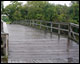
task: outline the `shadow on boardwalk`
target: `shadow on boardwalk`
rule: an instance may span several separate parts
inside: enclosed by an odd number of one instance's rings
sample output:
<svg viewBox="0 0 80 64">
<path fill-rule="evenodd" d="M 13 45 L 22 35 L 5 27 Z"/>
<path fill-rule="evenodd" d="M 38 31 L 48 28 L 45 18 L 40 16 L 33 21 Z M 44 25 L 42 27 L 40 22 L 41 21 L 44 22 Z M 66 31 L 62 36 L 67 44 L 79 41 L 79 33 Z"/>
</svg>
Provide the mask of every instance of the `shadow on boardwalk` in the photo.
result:
<svg viewBox="0 0 80 64">
<path fill-rule="evenodd" d="M 9 35 L 9 57 L 8 62 L 11 63 L 22 63 L 20 62 L 24 63 L 22 62 L 27 63 L 67 63 L 69 62 L 74 63 L 78 63 L 79 61 L 79 45 L 72 41 L 71 42 L 70 48 L 68 53 L 67 51 L 67 38 L 65 38 L 61 36 L 60 40 L 59 41 L 58 43 L 58 36 L 54 34 L 52 36 L 52 40 L 50 37 L 50 33 L 46 33 L 45 35 L 44 31 L 35 29 L 36 28 L 32 28 L 27 26 L 25 26 L 14 24 L 10 24 L 12 25 L 8 25 Z"/>
</svg>

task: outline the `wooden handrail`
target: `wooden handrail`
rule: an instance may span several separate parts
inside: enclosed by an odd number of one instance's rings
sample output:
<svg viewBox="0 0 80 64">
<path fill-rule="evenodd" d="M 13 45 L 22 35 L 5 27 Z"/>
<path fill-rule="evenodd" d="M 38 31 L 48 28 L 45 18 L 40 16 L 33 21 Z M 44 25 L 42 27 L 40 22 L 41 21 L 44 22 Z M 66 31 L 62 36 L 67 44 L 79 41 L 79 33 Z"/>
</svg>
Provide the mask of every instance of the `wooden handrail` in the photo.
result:
<svg viewBox="0 0 80 64">
<path fill-rule="evenodd" d="M 13 23 L 25 25 L 36 26 L 40 26 L 40 30 L 42 26 L 43 27 L 44 27 L 48 29 L 49 27 L 51 34 L 53 29 L 59 30 L 58 31 L 59 36 L 61 33 L 61 31 L 65 31 L 68 32 L 68 37 L 72 39 L 71 33 L 72 33 L 74 37 L 76 34 L 79 38 L 79 33 L 73 31 L 72 28 L 72 27 L 76 27 L 79 31 L 79 25 L 77 24 L 66 22 L 54 22 L 50 21 L 36 20 L 24 20 L 26 21 L 22 20 L 23 21 L 14 21 Z M 69 27 L 67 29 L 63 28 L 61 28 L 62 25 L 67 26 Z M 58 27 L 54 27 L 54 23 L 56 25 L 58 25 Z M 73 38 L 73 40 L 77 40 L 78 39 Z M 48 23 L 50 26 L 47 26 Z M 79 42 L 80 41 L 78 41 L 78 42 Z"/>
<path fill-rule="evenodd" d="M 1 22 L 1 28 L 2 26 L 1 32 L 5 33 L 9 33 L 8 30 L 6 22 Z"/>
<path fill-rule="evenodd" d="M 5 51 L 4 56 L 1 56 L 1 61 L 6 61 L 7 63 L 8 57 L 8 48 L 9 36 L 8 29 L 6 23 L 1 20 L 1 37 L 2 41 L 1 48 L 2 49 Z M 7 60 L 2 60 L 5 59 Z M 2 51 L 1 53 L 3 53 Z"/>
</svg>

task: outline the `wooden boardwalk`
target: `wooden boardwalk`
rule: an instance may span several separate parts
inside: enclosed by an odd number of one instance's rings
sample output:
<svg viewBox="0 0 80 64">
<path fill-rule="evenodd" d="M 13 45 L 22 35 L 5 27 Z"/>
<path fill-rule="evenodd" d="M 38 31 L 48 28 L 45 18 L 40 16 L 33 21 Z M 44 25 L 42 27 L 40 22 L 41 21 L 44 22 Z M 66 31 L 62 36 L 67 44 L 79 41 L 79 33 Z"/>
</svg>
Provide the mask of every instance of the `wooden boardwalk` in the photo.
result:
<svg viewBox="0 0 80 64">
<path fill-rule="evenodd" d="M 67 38 L 61 36 L 60 40 L 58 42 L 58 36 L 55 34 L 52 35 L 52 40 L 50 37 L 50 33 L 46 33 L 45 35 L 44 31 L 33 28 L 26 26 L 19 25 L 15 24 L 10 24 L 12 25 L 8 25 L 9 35 L 9 53 L 8 62 L 11 63 L 66 63 L 70 62 L 71 63 L 79 63 L 79 45 L 72 41 L 71 40 L 71 44 L 69 48 L 69 52 L 67 52 Z"/>
</svg>

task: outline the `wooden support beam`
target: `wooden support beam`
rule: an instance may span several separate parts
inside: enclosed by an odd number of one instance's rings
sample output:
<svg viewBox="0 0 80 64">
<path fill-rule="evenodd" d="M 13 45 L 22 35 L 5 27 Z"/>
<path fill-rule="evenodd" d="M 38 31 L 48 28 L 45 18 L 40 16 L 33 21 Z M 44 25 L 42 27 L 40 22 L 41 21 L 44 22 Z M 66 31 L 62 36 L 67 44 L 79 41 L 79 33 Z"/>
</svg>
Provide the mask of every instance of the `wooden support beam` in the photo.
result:
<svg viewBox="0 0 80 64">
<path fill-rule="evenodd" d="M 50 36 L 52 39 L 52 28 L 53 24 L 51 22 L 51 25 Z"/>
<path fill-rule="evenodd" d="M 60 39 L 60 24 L 58 24 L 58 43 Z"/>
</svg>

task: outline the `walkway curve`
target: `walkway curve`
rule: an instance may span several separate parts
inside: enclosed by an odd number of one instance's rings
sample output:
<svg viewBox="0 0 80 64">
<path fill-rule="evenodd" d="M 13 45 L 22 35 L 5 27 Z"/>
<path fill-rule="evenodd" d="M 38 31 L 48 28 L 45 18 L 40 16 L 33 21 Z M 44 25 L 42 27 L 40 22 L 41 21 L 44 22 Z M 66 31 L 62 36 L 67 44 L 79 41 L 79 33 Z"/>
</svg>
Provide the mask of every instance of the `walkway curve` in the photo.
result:
<svg viewBox="0 0 80 64">
<path fill-rule="evenodd" d="M 52 35 L 52 39 L 50 38 L 50 34 L 48 33 L 45 34 L 44 31 L 36 29 L 37 28 L 33 28 L 31 27 L 25 26 L 14 24 L 8 24 L 9 36 L 9 57 L 8 62 L 11 63 L 67 63 L 69 62 L 74 63 L 78 63 L 79 61 L 79 45 L 72 41 L 70 42 L 72 42 L 68 53 L 66 50 L 67 50 L 67 38 L 65 38 L 61 36 L 59 43 L 58 40 L 58 36 L 55 34 Z M 68 60 L 69 59 L 71 60 Z"/>
</svg>

